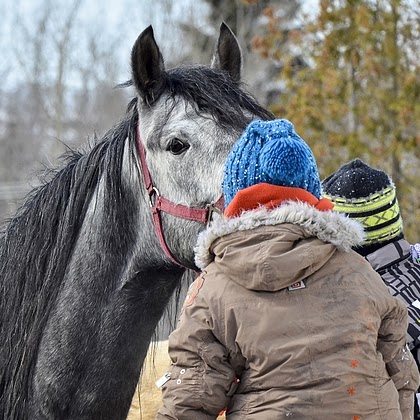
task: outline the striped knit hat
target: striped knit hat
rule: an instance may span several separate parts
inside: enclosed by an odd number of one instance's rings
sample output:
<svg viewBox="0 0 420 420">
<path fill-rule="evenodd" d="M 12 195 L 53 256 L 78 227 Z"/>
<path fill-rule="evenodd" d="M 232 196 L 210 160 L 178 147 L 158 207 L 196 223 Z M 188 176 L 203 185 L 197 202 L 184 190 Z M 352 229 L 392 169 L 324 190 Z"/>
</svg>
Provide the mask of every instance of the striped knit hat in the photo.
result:
<svg viewBox="0 0 420 420">
<path fill-rule="evenodd" d="M 344 165 L 337 171 L 325 179 L 322 184 L 325 197 L 331 200 L 334 204 L 334 210 L 347 214 L 349 218 L 358 220 L 364 227 L 366 239 L 362 246 L 368 246 L 387 241 L 401 235 L 403 231 L 403 224 L 400 212 L 394 184 L 385 172 L 371 167 L 358 158 Z"/>
</svg>

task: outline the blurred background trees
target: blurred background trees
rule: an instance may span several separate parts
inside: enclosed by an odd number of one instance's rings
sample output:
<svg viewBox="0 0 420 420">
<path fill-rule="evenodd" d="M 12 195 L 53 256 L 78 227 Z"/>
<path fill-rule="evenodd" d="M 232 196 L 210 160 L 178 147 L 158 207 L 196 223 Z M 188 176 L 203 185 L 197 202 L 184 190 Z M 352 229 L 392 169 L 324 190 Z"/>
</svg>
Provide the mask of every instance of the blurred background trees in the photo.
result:
<svg viewBox="0 0 420 420">
<path fill-rule="evenodd" d="M 419 134 L 420 112 L 419 34 L 420 2 L 408 0 L 321 0 L 317 14 L 307 17 L 304 25 L 285 32 L 276 13 L 269 9 L 265 12 L 268 22 L 265 34 L 257 39 L 255 45 L 263 56 L 282 60 L 282 67 L 278 77 L 282 87 L 280 94 L 270 105 L 275 114 L 292 120 L 300 134 L 308 141 L 316 155 L 322 177 L 329 175 L 345 162 L 358 157 L 390 174 L 396 186 L 405 227 L 405 233 L 408 241 L 420 241 L 420 138 Z M 279 48 L 285 41 L 286 35 L 288 48 Z"/>
<path fill-rule="evenodd" d="M 112 121 L 117 121 L 124 111 L 127 99 L 122 91 L 113 89 L 117 82 L 120 71 L 119 59 L 115 52 L 121 33 L 105 40 L 100 22 L 87 22 L 82 19 L 84 0 L 59 1 L 45 0 L 32 2 L 9 2 L 0 12 L 4 12 L 0 48 L 4 70 L 0 106 L 0 220 L 11 214 L 30 187 L 38 183 L 37 175 L 43 167 L 56 164 L 59 156 L 68 148 L 77 148 L 96 132 L 102 133 Z"/>
<path fill-rule="evenodd" d="M 221 21 L 227 22 L 237 36 L 244 53 L 244 80 L 249 90 L 279 117 L 289 118 L 315 151 L 322 178 L 356 156 L 388 172 L 396 183 L 408 240 L 420 241 L 420 140 L 418 131 L 419 117 L 419 38 L 420 0 L 185 0 L 174 2 L 170 0 L 126 0 L 103 2 L 89 0 L 7 0 L 0 4 L 2 23 L 0 27 L 0 156 L 0 221 L 12 214 L 27 190 L 38 182 L 36 175 L 43 166 L 55 165 L 59 156 L 68 148 L 78 148 L 101 135 L 121 118 L 128 102 L 134 93 L 130 88 L 120 89 L 114 87 L 130 78 L 130 50 L 138 34 L 149 24 L 153 25 L 156 37 L 164 55 L 167 67 L 183 62 L 210 62 Z"/>
</svg>

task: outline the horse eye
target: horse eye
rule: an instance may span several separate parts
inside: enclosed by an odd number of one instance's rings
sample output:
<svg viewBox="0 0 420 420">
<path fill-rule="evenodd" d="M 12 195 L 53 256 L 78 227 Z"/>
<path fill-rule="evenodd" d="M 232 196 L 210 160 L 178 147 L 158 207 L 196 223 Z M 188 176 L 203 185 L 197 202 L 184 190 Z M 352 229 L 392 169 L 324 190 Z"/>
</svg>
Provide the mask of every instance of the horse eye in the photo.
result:
<svg viewBox="0 0 420 420">
<path fill-rule="evenodd" d="M 177 138 L 173 138 L 168 145 L 167 150 L 168 151 L 175 155 L 178 155 L 182 153 L 188 149 L 189 147 L 189 145 L 181 141 L 181 140 Z"/>
</svg>

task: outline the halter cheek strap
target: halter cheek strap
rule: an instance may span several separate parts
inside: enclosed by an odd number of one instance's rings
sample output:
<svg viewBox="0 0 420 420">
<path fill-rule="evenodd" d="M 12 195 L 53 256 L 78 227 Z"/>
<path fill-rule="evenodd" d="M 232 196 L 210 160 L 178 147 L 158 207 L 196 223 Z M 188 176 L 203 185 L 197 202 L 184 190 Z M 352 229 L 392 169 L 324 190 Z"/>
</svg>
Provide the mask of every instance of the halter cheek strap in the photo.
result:
<svg viewBox="0 0 420 420">
<path fill-rule="evenodd" d="M 158 190 L 153 184 L 146 160 L 146 153 L 138 130 L 137 137 L 137 143 L 140 162 L 140 166 L 144 179 L 145 184 L 149 197 L 149 201 L 152 213 L 155 230 L 161 246 L 163 250 L 170 260 L 180 267 L 187 268 L 182 263 L 178 262 L 169 249 L 164 236 L 160 211 L 185 219 L 205 223 L 210 221 L 214 211 L 221 213 L 223 210 L 224 201 L 222 195 L 216 202 L 208 204 L 205 208 L 195 208 L 173 203 L 169 200 L 161 196 Z"/>
</svg>

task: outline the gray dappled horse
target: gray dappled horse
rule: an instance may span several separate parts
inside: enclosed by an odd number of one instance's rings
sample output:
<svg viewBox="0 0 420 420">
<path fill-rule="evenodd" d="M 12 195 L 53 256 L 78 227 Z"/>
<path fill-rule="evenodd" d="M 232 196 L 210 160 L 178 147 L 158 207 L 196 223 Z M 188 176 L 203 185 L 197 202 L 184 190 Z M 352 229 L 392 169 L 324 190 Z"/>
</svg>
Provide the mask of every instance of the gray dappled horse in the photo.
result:
<svg viewBox="0 0 420 420">
<path fill-rule="evenodd" d="M 0 242 L 0 419 L 11 420 L 69 419 L 86 420 L 122 419 L 126 417 L 152 335 L 174 291 L 179 285 L 186 268 L 194 268 L 193 249 L 198 231 L 204 227 L 209 205 L 220 197 L 223 165 L 230 148 L 251 119 L 272 119 L 273 115 L 260 106 L 240 87 L 241 53 L 235 37 L 227 26 L 222 24 L 212 66 L 189 66 L 166 70 L 151 27 L 141 33 L 132 50 L 132 80 L 138 95 L 129 106 L 126 116 L 86 153 L 69 153 L 62 168 L 52 173 L 48 181 L 31 192 L 18 212 L 2 229 Z"/>
</svg>

